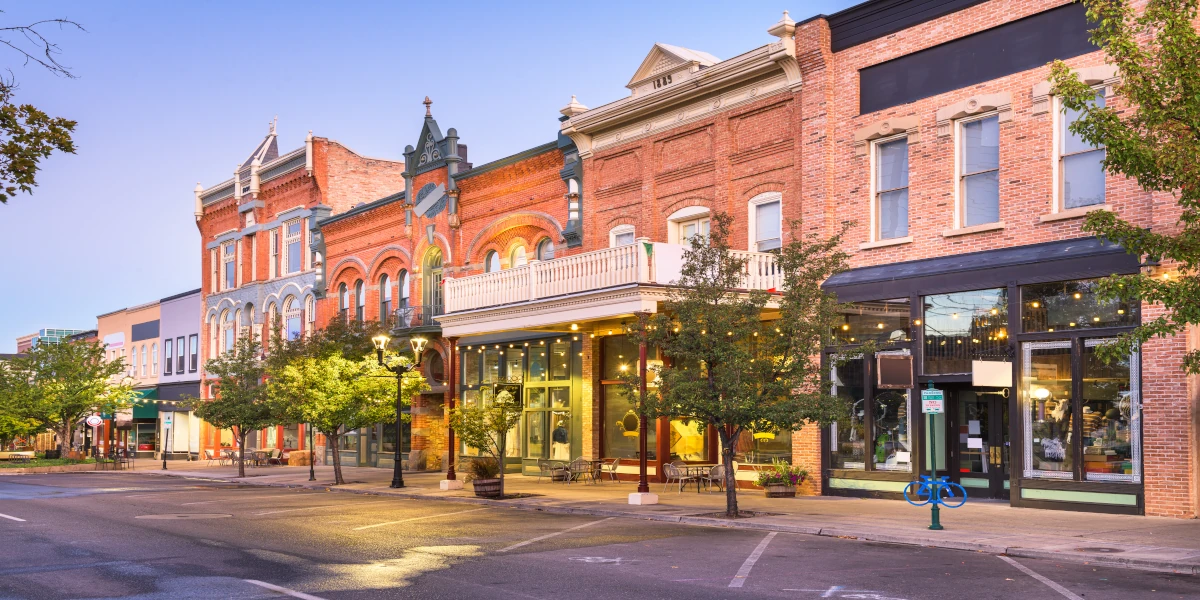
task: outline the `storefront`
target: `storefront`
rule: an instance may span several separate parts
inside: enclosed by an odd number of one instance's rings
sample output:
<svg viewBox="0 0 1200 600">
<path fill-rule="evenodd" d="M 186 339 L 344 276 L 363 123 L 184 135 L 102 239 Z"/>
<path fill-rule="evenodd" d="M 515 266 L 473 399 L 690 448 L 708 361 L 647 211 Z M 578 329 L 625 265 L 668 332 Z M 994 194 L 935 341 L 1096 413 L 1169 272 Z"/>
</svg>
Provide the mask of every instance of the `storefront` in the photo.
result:
<svg viewBox="0 0 1200 600">
<path fill-rule="evenodd" d="M 547 334 L 517 332 L 503 336 L 482 336 L 460 340 L 459 401 L 462 407 L 488 406 L 501 394 L 509 394 L 521 399 L 523 413 L 521 421 L 506 437 L 505 471 L 538 474 L 538 460 L 553 460 L 567 462 L 585 454 L 582 439 L 582 344 L 580 335 Z M 480 455 L 479 450 L 465 445 L 459 440 L 459 454 L 467 459 Z"/>
<path fill-rule="evenodd" d="M 137 458 L 154 458 L 159 448 L 159 412 L 157 402 L 157 388 L 134 389 L 135 397 L 133 401 L 131 429 L 130 428 L 128 446 L 134 450 Z"/>
<path fill-rule="evenodd" d="M 1105 363 L 1097 349 L 1140 323 L 1140 305 L 1099 299 L 1096 279 L 1115 273 L 1137 273 L 1139 262 L 1118 247 L 1082 239 L 851 270 L 832 277 L 826 285 L 849 305 L 834 335 L 839 343 L 826 354 L 835 394 L 846 399 L 850 415 L 822 432 L 826 464 L 825 493 L 899 498 L 906 484 L 932 464 L 966 488 L 971 497 L 1006 499 L 1016 506 L 1142 514 L 1145 505 L 1142 486 L 1140 369 L 1138 353 Z M 914 399 L 929 383 L 946 393 L 946 412 L 933 421 L 937 456 L 929 456 L 925 422 Z M 905 359 L 912 370 L 911 387 L 897 389 L 884 375 L 892 359 Z M 848 350 L 873 341 L 874 352 L 850 358 Z"/>
</svg>

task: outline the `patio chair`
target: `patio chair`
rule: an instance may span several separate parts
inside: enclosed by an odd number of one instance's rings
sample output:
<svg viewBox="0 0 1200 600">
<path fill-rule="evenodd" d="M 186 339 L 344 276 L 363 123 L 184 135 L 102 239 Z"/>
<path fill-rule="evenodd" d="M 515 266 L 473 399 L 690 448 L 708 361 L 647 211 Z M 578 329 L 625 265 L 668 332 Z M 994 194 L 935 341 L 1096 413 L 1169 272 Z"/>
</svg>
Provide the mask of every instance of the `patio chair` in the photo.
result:
<svg viewBox="0 0 1200 600">
<path fill-rule="evenodd" d="M 549 477 L 552 482 L 555 476 L 563 472 L 563 468 L 560 463 L 559 463 L 545 459 L 538 459 L 537 464 L 538 471 L 537 478 L 537 482 L 540 483 L 542 477 Z"/>
<path fill-rule="evenodd" d="M 620 483 L 617 473 L 620 461 L 619 459 L 612 459 L 612 461 L 606 464 L 602 473 L 608 475 L 610 481 Z"/>
<path fill-rule="evenodd" d="M 567 483 L 574 481 L 581 481 L 590 478 L 594 480 L 594 475 L 590 462 L 581 457 L 574 460 L 567 466 L 568 474 Z"/>
<path fill-rule="evenodd" d="M 722 492 L 725 481 L 725 469 L 724 465 L 718 465 L 711 468 L 708 474 L 701 479 L 709 490 L 714 482 Z"/>
<path fill-rule="evenodd" d="M 207 460 L 207 466 L 212 466 L 213 462 L 218 462 L 218 458 L 214 456 L 211 450 L 204 450 L 203 455 L 203 460 Z"/>
<path fill-rule="evenodd" d="M 664 486 L 664 494 L 671 482 L 675 482 L 677 489 L 677 493 L 681 493 L 686 484 L 697 479 L 693 476 L 688 475 L 676 465 L 672 463 L 667 463 L 663 465 L 666 480 Z"/>
</svg>

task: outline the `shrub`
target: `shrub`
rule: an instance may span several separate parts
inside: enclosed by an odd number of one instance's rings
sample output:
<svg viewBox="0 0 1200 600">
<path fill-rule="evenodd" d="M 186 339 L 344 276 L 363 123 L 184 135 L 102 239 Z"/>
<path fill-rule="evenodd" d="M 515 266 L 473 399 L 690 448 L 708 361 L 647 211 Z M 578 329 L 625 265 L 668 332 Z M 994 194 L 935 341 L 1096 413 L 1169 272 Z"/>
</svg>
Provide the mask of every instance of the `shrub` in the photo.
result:
<svg viewBox="0 0 1200 600">
<path fill-rule="evenodd" d="M 795 486 L 800 484 L 808 475 L 808 471 L 804 468 L 791 465 L 781 460 L 775 460 L 771 468 L 760 471 L 758 476 L 755 482 L 757 486 L 765 487 L 769 485 L 786 485 Z"/>
<path fill-rule="evenodd" d="M 494 479 L 499 476 L 500 470 L 498 461 L 493 458 L 486 457 L 482 457 L 471 460 L 468 464 L 466 480 L 469 482 L 479 479 Z"/>
</svg>

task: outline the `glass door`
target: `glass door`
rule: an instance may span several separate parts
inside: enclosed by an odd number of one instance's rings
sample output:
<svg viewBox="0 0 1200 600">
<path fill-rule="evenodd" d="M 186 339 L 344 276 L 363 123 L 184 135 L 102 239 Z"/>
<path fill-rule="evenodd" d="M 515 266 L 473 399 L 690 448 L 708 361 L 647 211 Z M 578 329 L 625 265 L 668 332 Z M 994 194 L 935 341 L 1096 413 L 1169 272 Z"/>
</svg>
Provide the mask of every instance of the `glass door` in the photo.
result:
<svg viewBox="0 0 1200 600">
<path fill-rule="evenodd" d="M 954 401 L 948 441 L 951 445 L 951 478 L 967 489 L 969 496 L 989 498 L 1008 498 L 1010 440 L 1009 435 L 1007 401 L 1009 389 L 979 388 L 968 387 L 952 391 Z"/>
</svg>

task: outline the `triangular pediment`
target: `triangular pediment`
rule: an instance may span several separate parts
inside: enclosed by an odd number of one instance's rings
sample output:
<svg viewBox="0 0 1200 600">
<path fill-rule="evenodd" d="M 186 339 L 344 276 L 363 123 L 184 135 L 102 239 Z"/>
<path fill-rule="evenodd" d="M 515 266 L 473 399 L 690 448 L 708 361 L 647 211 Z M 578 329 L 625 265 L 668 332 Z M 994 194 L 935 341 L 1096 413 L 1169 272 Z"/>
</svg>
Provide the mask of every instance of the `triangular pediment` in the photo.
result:
<svg viewBox="0 0 1200 600">
<path fill-rule="evenodd" d="M 638 68 L 626 87 L 633 89 L 643 82 L 649 79 L 682 70 L 691 70 L 697 67 L 707 67 L 719 62 L 717 58 L 707 53 L 661 43 L 656 43 Z"/>
<path fill-rule="evenodd" d="M 443 135 L 436 121 L 431 117 L 426 117 L 412 158 L 417 168 L 441 162 L 445 157 L 446 150 Z"/>
</svg>

